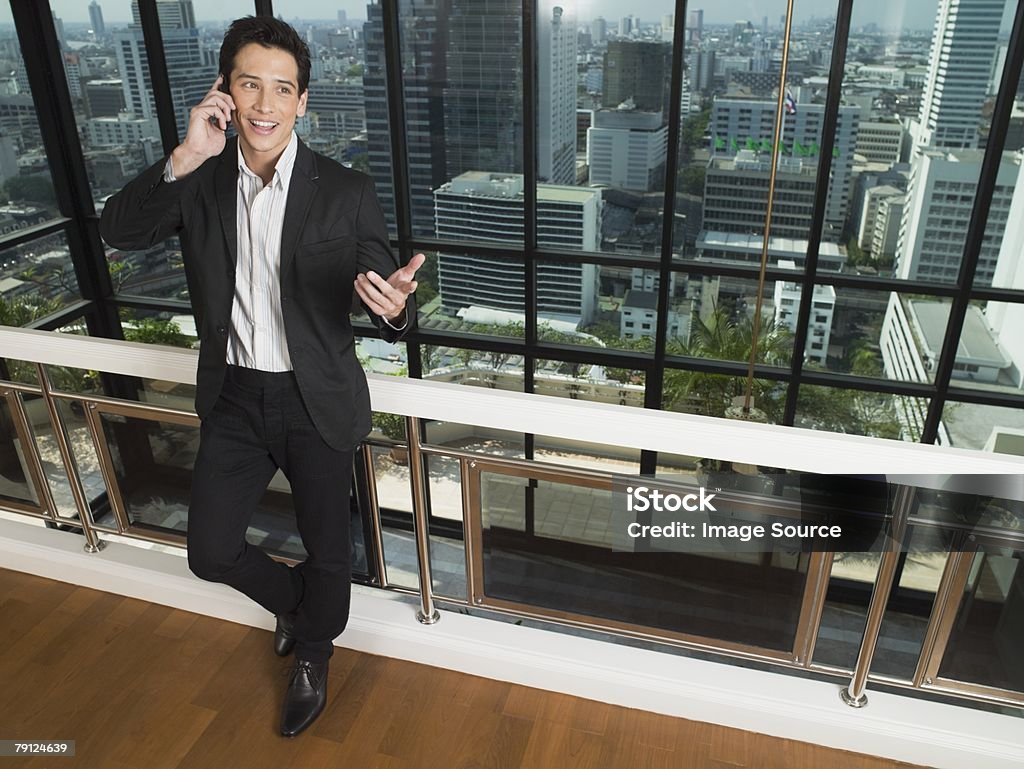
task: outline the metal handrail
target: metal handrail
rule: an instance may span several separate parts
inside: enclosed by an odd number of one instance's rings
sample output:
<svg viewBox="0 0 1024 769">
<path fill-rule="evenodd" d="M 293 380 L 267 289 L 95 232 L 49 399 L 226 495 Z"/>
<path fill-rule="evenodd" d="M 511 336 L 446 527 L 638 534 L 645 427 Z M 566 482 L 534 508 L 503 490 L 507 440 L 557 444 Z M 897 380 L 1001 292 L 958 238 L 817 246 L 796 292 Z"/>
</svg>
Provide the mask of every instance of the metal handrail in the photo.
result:
<svg viewBox="0 0 1024 769">
<path fill-rule="evenodd" d="M 367 374 L 373 409 L 392 414 L 631 448 L 825 474 L 833 473 L 838 466 L 847 474 L 1024 474 L 1024 459 L 964 449 L 919 444 L 785 426 L 761 424 L 539 395 L 460 386 L 455 384 Z M 0 326 L 0 358 L 10 359 L 195 385 L 198 352 L 193 350 Z"/>
<path fill-rule="evenodd" d="M 838 436 L 791 428 L 719 420 L 550 397 L 493 391 L 448 384 L 369 375 L 374 408 L 406 417 L 421 606 L 416 617 L 426 625 L 437 621 L 430 568 L 430 541 L 425 462 L 429 455 L 458 460 L 461 474 L 468 602 L 515 614 L 537 617 L 569 625 L 584 626 L 793 667 L 825 669 L 811 661 L 832 561 L 821 556 L 810 571 L 792 653 L 778 653 L 737 643 L 662 632 L 486 598 L 484 588 L 479 475 L 482 469 L 521 478 L 546 478 L 593 488 L 610 484 L 613 473 L 481 454 L 420 441 L 420 414 L 475 426 L 538 432 L 555 437 L 594 441 L 594 422 L 603 431 L 599 442 L 624 447 L 662 450 L 667 431 L 715 425 L 733 439 L 768 440 L 768 445 L 752 447 L 761 464 L 789 465 L 778 449 L 781 441 L 807 438 L 817 451 L 834 444 Z M 0 383 L 19 407 L 26 392 L 43 396 L 79 514 L 78 522 L 66 521 L 81 529 L 91 553 L 103 546 L 96 532 L 106 530 L 93 521 L 58 404 L 60 400 L 82 403 L 112 497 L 119 497 L 117 486 L 110 484 L 111 461 L 97 420 L 101 412 L 194 426 L 197 420 L 191 411 L 92 394 L 54 391 L 45 366 L 60 365 L 189 384 L 195 381 L 195 351 L 0 327 L 0 357 L 36 362 L 39 385 Z M 927 487 L 930 473 L 940 475 L 945 472 L 1022 473 L 1024 463 L 1008 457 L 845 436 L 841 440 L 873 445 L 873 464 L 885 466 L 888 476 L 915 457 L 914 477 Z M 907 524 L 939 525 L 910 514 L 909 498 L 896 506 L 897 519 L 875 581 L 859 655 L 849 685 L 842 690 L 843 700 L 856 707 L 865 704 L 864 688 L 871 675 L 872 661 L 888 599 L 892 591 L 899 550 Z M 908 685 L 993 701 L 1018 702 L 1017 692 L 990 691 L 980 686 L 933 679 L 944 641 L 933 641 L 942 634 L 930 627 L 931 644 L 922 650 L 922 665 L 929 664 L 930 677 L 916 676 Z M 955 590 L 937 593 L 933 622 L 948 625 L 957 608 Z M 153 540 L 154 533 L 133 531 L 120 498 L 112 499 L 120 534 Z M 371 521 L 380 561 L 384 564 L 376 495 L 371 495 Z M 51 520 L 57 514 L 47 488 L 41 489 Z M 632 429 L 608 439 L 609 428 L 628 422 Z M 736 446 L 725 457 L 734 460 L 743 447 Z M 1019 538 L 1010 533 L 1005 542 L 1019 547 Z M 985 535 L 998 537 L 1001 532 L 986 528 Z M 673 453 L 696 453 L 675 447 Z M 683 434 L 688 445 L 693 436 Z"/>
</svg>

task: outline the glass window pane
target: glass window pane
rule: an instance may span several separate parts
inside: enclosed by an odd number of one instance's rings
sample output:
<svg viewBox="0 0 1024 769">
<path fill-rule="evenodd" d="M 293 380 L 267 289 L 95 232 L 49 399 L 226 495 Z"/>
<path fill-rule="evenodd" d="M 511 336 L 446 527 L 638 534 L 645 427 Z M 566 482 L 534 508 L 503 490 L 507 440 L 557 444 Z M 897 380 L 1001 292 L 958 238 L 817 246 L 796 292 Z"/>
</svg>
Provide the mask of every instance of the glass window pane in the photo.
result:
<svg viewBox="0 0 1024 769">
<path fill-rule="evenodd" d="M 799 393 L 794 425 L 800 427 L 915 442 L 919 442 L 928 405 L 929 399 L 811 385 L 801 385 Z"/>
<path fill-rule="evenodd" d="M 773 649 L 792 649 L 805 577 L 806 559 L 769 555 L 766 559 L 724 558 L 665 552 L 614 552 L 612 547 L 617 535 L 612 531 L 611 492 L 563 483 L 533 481 L 486 472 L 481 474 L 484 583 L 487 596 L 593 617 Z"/>
<path fill-rule="evenodd" d="M 938 674 L 943 678 L 1024 692 L 1024 672 L 1020 665 L 1020 650 L 1024 644 L 1024 625 L 1021 621 L 1024 592 L 1024 553 L 1011 547 L 986 546 L 975 554 L 970 574 Z"/>
<path fill-rule="evenodd" d="M 678 334 L 668 340 L 668 354 L 744 362 L 748 362 L 751 354 L 754 318 L 757 306 L 758 283 L 756 278 L 676 273 L 671 293 L 677 300 Z M 775 288 L 770 281 L 765 284 L 761 305 L 761 320 L 758 326 L 757 363 L 789 367 L 792 353 L 792 333 L 785 318 L 776 316 L 774 301 Z"/>
<path fill-rule="evenodd" d="M 953 367 L 950 384 L 955 387 L 964 387 L 1018 396 L 1024 388 L 1024 339 L 1019 331 L 1024 325 L 1024 303 L 992 302 L 974 301 L 968 306 Z"/>
<path fill-rule="evenodd" d="M 605 403 L 643 407 L 645 387 L 645 374 L 642 370 L 607 367 L 595 364 L 539 359 L 535 363 L 534 392 L 539 394 Z"/>
<path fill-rule="evenodd" d="M 24 326 L 53 313 L 80 299 L 80 294 L 67 240 L 63 232 L 59 232 L 0 252 L 0 324 L 15 326 Z"/>
<path fill-rule="evenodd" d="M 40 504 L 38 491 L 32 482 L 26 454 L 34 450 L 33 446 L 24 446 L 19 436 L 8 400 L 0 398 L 0 498 L 24 502 L 34 505 Z M 15 392 L 12 397 L 21 398 Z"/>
<path fill-rule="evenodd" d="M 682 127 L 679 138 L 680 164 L 678 176 L 674 244 L 676 253 L 687 259 L 721 259 L 728 262 L 760 260 L 775 140 L 785 3 L 761 1 L 748 11 L 747 20 L 705 33 L 702 18 L 689 18 L 687 56 L 684 71 Z M 790 261 L 803 267 L 814 210 L 819 160 L 827 153 L 831 156 L 831 176 L 826 202 L 822 247 L 831 257 L 824 270 L 845 259 L 845 247 L 840 245 L 847 224 L 854 176 L 855 144 L 860 113 L 858 105 L 844 103 L 840 108 L 835 141 L 831 147 L 820 146 L 830 65 L 827 48 L 824 56 L 810 57 L 791 51 L 784 95 L 786 100 L 776 173 L 771 226 L 770 265 Z M 831 35 L 831 28 L 822 20 L 820 35 Z M 826 17 L 836 12 L 825 7 Z"/>
<path fill-rule="evenodd" d="M 417 291 L 420 329 L 444 331 L 448 336 L 463 333 L 482 334 L 509 337 L 522 337 L 525 332 L 524 264 L 521 260 L 500 258 L 447 249 L 436 254 L 431 254 L 423 268 L 426 272 L 424 277 L 428 290 L 421 296 Z"/>
<path fill-rule="evenodd" d="M 942 426 L 949 438 L 950 444 L 954 446 L 1019 456 L 1024 455 L 1024 410 L 1013 407 L 1000 407 L 952 401 L 943 405 Z"/>
<path fill-rule="evenodd" d="M 448 223 L 435 215 L 435 199 L 454 206 L 464 205 L 468 189 L 490 185 L 491 175 L 522 175 L 522 5 L 512 0 L 494 0 L 485 4 L 470 0 L 451 0 L 447 4 L 411 2 L 399 4 L 403 92 L 406 120 L 405 132 L 414 234 L 443 237 Z M 369 168 L 387 211 L 393 198 L 380 4 L 367 6 L 365 94 Z M 503 200 L 482 201 L 474 227 L 482 237 L 485 229 L 497 227 L 497 220 L 484 212 L 504 217 L 522 230 L 522 199 L 513 196 Z M 522 184 L 522 177 L 511 176 L 510 183 Z"/>
<path fill-rule="evenodd" d="M 747 383 L 746 378 L 673 368 L 665 371 L 662 408 L 669 410 L 725 418 L 727 408 L 744 405 Z M 781 423 L 785 404 L 786 388 L 785 383 L 754 378 L 751 391 L 752 395 L 751 406 L 762 414 L 767 423 Z"/>
<path fill-rule="evenodd" d="M 422 349 L 423 361 L 423 378 L 432 380 L 518 392 L 523 392 L 523 373 L 524 359 L 522 355 L 513 352 L 476 350 L 464 347 L 424 345 Z"/>
</svg>

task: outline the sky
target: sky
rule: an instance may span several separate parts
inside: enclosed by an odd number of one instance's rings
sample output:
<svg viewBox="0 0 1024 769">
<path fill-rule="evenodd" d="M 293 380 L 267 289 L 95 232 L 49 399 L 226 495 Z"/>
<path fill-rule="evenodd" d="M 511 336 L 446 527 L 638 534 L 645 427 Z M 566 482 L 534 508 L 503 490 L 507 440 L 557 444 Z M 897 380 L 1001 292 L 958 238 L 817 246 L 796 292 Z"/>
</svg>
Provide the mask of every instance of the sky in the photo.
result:
<svg viewBox="0 0 1024 769">
<path fill-rule="evenodd" d="M 884 28 L 906 28 L 931 30 L 939 0 L 855 0 L 853 23 L 854 27 L 873 22 Z M 703 7 L 705 23 L 729 23 L 741 19 L 751 20 L 757 26 L 766 15 L 772 25 L 777 25 L 786 8 L 786 0 L 688 0 L 687 5 L 691 11 Z M 602 16 L 610 23 L 617 25 L 619 18 L 632 12 L 643 21 L 660 22 L 663 15 L 672 13 L 675 4 L 669 0 L 564 0 L 560 4 L 567 8 L 576 5 L 578 18 L 586 20 Z M 287 20 L 297 16 L 309 19 L 337 19 L 337 10 L 342 9 L 353 19 L 365 19 L 367 3 L 363 0 L 278 0 L 278 9 Z M 253 0 L 193 0 L 197 19 L 208 20 L 232 18 L 253 12 Z M 795 23 L 799 23 L 814 16 L 834 15 L 837 0 L 794 0 Z M 87 22 L 89 0 L 51 0 L 51 8 L 66 22 Z M 100 0 L 106 22 L 122 22 L 130 19 L 130 0 Z M 1013 10 L 1018 0 L 1007 0 L 1004 28 L 1008 29 Z M 10 12 L 5 3 L 0 3 L 0 20 L 9 20 Z"/>
</svg>

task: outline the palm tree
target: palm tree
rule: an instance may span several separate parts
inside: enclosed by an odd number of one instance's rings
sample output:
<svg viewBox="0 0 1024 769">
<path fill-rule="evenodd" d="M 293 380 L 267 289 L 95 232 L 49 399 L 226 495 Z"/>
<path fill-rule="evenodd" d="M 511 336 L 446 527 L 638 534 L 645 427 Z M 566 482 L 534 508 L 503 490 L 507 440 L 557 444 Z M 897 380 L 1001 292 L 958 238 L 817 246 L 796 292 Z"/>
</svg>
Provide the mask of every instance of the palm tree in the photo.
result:
<svg viewBox="0 0 1024 769">
<path fill-rule="evenodd" d="M 724 308 L 716 305 L 712 313 L 705 319 L 697 318 L 688 343 L 676 339 L 670 342 L 668 351 L 672 354 L 711 359 L 737 361 L 749 361 L 753 336 L 753 319 L 743 314 L 739 320 L 734 320 Z M 664 401 L 670 410 L 694 410 L 705 415 L 723 417 L 733 398 L 744 394 L 745 382 L 744 378 L 695 371 L 673 370 L 665 372 Z M 787 329 L 777 325 L 772 319 L 761 323 L 758 331 L 757 362 L 772 365 L 788 365 L 792 350 L 792 339 Z M 757 407 L 766 412 L 772 421 L 779 421 L 785 395 L 775 383 L 754 380 L 753 393 Z"/>
</svg>

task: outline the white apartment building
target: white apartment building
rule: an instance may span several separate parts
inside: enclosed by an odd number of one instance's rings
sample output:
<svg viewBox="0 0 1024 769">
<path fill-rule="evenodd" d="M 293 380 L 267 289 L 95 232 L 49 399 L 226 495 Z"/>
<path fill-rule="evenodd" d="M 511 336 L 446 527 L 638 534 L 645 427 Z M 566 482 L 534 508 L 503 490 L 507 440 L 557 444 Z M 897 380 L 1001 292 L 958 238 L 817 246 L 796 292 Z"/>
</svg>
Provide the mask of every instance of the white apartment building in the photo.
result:
<svg viewBox="0 0 1024 769">
<path fill-rule="evenodd" d="M 903 279 L 951 282 L 957 278 L 984 154 L 982 150 L 951 150 L 925 149 L 913 159 L 907 201 L 903 214 L 896 256 L 896 276 Z M 1017 190 L 1024 194 L 1024 179 L 1022 175 L 1022 153 L 1005 152 L 1000 165 L 975 278 L 975 286 L 991 286 L 1012 200 Z"/>
<path fill-rule="evenodd" d="M 435 191 L 435 230 L 438 238 L 505 246 L 521 244 L 523 240 L 523 176 L 473 171 L 461 174 Z M 524 267 L 521 261 L 504 261 L 489 257 L 445 252 L 439 254 L 439 291 L 444 309 L 451 315 L 466 307 L 480 307 L 524 313 Z M 541 184 L 537 188 L 539 246 L 559 249 L 597 251 L 600 243 L 601 193 L 597 189 Z M 546 318 L 585 324 L 591 322 L 595 314 L 598 289 L 597 265 L 566 262 L 544 261 L 537 264 L 537 288 L 538 314 Z"/>
<path fill-rule="evenodd" d="M 807 334 L 805 346 L 805 360 L 813 362 L 825 368 L 831 335 L 836 303 L 836 292 L 832 285 L 815 285 L 812 298 L 812 305 L 807 327 Z M 802 293 L 802 285 L 795 281 L 776 281 L 774 291 L 774 319 L 777 326 L 786 328 L 792 333 L 796 333 L 798 315 Z M 790 261 L 780 261 L 778 266 L 796 270 L 795 262 Z"/>
<path fill-rule="evenodd" d="M 903 126 L 897 121 L 860 121 L 855 148 L 855 153 L 862 156 L 869 162 L 886 163 L 892 164 L 899 161 L 904 132 Z"/>
<path fill-rule="evenodd" d="M 668 129 L 661 112 L 642 112 L 626 109 L 599 110 L 594 113 L 594 123 L 587 131 L 587 160 L 590 170 L 590 184 L 596 186 L 603 185 L 641 191 L 659 190 L 664 181 L 664 167 L 667 154 Z"/>
</svg>

